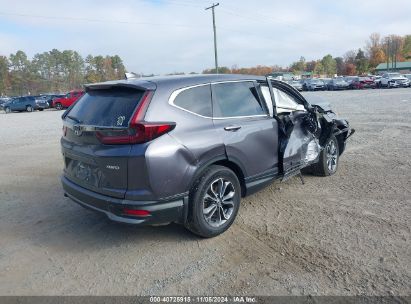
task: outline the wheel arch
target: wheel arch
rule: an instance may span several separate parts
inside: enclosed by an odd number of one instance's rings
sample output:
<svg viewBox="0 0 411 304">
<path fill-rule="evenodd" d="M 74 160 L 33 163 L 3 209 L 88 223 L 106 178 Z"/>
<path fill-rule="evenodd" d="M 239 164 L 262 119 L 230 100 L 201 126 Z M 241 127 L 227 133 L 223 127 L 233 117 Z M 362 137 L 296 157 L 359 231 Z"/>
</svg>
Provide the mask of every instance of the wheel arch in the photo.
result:
<svg viewBox="0 0 411 304">
<path fill-rule="evenodd" d="M 238 179 L 240 184 L 241 190 L 241 195 L 243 198 L 246 194 L 246 190 L 245 179 L 244 173 L 240 166 L 235 162 L 231 161 L 227 159 L 223 159 L 225 160 L 221 160 L 214 163 L 211 165 L 218 165 L 226 167 L 230 169 L 234 172 Z"/>
<path fill-rule="evenodd" d="M 214 158 L 200 166 L 193 175 L 194 177 L 190 185 L 189 189 L 190 191 L 194 184 L 204 171 L 211 166 L 216 165 L 222 166 L 227 168 L 233 171 L 237 177 L 239 181 L 241 189 L 241 196 L 244 197 L 246 193 L 245 177 L 244 170 L 245 169 L 242 169 L 241 165 L 234 161 L 230 160 L 229 160 L 225 157 L 221 156 L 221 157 Z"/>
</svg>

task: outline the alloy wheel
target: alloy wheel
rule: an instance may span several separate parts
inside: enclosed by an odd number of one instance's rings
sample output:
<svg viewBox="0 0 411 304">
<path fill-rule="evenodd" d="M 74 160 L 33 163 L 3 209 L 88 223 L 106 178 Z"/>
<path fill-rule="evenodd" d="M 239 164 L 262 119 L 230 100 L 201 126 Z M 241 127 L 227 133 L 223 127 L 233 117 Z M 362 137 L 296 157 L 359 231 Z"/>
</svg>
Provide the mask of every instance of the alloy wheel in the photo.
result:
<svg viewBox="0 0 411 304">
<path fill-rule="evenodd" d="M 229 220 L 233 213 L 234 209 L 234 202 L 235 190 L 234 186 L 232 182 L 223 178 L 218 178 L 211 183 L 206 192 L 203 199 L 203 214 L 206 221 L 210 226 L 215 227 L 220 227 Z"/>
</svg>

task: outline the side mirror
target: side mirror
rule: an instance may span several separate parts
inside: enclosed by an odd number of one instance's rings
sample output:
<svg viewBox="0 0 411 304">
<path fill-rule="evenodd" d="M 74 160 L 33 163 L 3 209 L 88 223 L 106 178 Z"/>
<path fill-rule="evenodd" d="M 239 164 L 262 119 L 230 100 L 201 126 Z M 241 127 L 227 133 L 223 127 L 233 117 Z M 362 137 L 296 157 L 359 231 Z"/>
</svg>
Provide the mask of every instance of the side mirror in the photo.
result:
<svg viewBox="0 0 411 304">
<path fill-rule="evenodd" d="M 303 105 L 299 104 L 295 107 L 296 112 L 297 111 L 305 111 L 305 107 Z"/>
</svg>

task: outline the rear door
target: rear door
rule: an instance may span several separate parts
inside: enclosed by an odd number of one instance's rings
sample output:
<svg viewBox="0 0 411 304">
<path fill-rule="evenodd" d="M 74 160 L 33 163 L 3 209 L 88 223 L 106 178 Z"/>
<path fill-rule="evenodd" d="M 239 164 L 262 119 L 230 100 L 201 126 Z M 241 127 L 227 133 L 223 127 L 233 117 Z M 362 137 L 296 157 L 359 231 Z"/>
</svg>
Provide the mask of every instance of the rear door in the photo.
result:
<svg viewBox="0 0 411 304">
<path fill-rule="evenodd" d="M 124 198 L 127 188 L 128 158 L 131 148 L 131 144 L 113 145 L 106 145 L 101 143 L 95 133 L 102 130 L 114 130 L 127 133 L 130 120 L 145 91 L 128 88 L 111 87 L 107 89 L 90 90 L 78 101 L 74 107 L 64 114 L 63 124 L 62 151 L 65 164 L 64 174 L 68 179 L 84 188 L 113 197 Z"/>
<path fill-rule="evenodd" d="M 17 106 L 19 98 L 17 98 L 13 100 L 12 101 L 9 105 L 9 106 L 12 111 L 17 110 Z"/>
<path fill-rule="evenodd" d="M 16 105 L 15 110 L 22 111 L 26 109 L 26 103 L 27 97 L 22 97 L 18 99 Z"/>
<path fill-rule="evenodd" d="M 240 165 L 247 176 L 245 176 L 254 179 L 277 175 L 278 171 L 278 131 L 277 123 L 273 118 L 269 116 L 267 107 L 264 104 L 254 81 L 242 81 L 238 82 L 228 82 L 212 84 L 213 111 L 213 123 L 218 132 L 222 137 L 225 146 L 228 159 Z"/>
</svg>

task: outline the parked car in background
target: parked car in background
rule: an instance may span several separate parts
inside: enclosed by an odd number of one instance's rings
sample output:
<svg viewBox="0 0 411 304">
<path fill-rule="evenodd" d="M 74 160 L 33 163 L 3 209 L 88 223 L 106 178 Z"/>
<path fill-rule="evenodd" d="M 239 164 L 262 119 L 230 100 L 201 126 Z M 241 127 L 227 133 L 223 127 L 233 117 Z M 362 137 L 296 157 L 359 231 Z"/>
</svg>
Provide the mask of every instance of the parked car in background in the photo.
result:
<svg viewBox="0 0 411 304">
<path fill-rule="evenodd" d="M 4 110 L 4 109 L 3 105 L 11 100 L 11 98 L 7 97 L 0 97 L 0 110 Z"/>
<path fill-rule="evenodd" d="M 328 84 L 332 79 L 333 78 L 320 78 L 321 82 L 322 80 L 323 82 L 325 86 L 325 88 L 323 89 L 327 90 Z"/>
<path fill-rule="evenodd" d="M 61 147 L 64 160 L 64 171 L 61 179 L 65 195 L 82 206 L 104 214 L 111 220 L 131 224 L 162 224 L 176 221 L 202 237 L 213 237 L 226 231 L 234 221 L 240 207 L 241 198 L 256 192 L 277 179 L 285 179 L 300 173 L 303 168 L 320 176 L 329 176 L 337 171 L 339 159 L 345 148 L 347 139 L 353 132 L 346 120 L 340 118 L 325 104 L 319 105 L 311 104 L 295 89 L 285 82 L 268 79 L 263 76 L 233 75 L 203 75 L 183 77 L 164 77 L 113 81 L 86 86 L 86 94 L 67 111 L 63 115 L 63 135 L 61 139 Z"/>
<path fill-rule="evenodd" d="M 312 79 L 307 79 L 307 81 L 305 83 L 306 90 L 308 91 L 325 90 L 326 88 L 325 84 L 322 80 L 315 78 L 310 78 Z"/>
<path fill-rule="evenodd" d="M 328 82 L 327 87 L 328 90 L 343 90 L 348 89 L 349 85 L 343 78 L 339 77 L 340 78 L 334 78 L 329 81 L 331 82 Z"/>
<path fill-rule="evenodd" d="M 376 84 L 373 79 L 372 79 L 368 77 L 356 77 L 351 83 L 352 88 L 355 89 L 376 88 Z"/>
<path fill-rule="evenodd" d="M 381 87 L 391 88 L 400 87 L 409 87 L 410 85 L 410 80 L 399 73 L 386 73 L 382 75 L 381 82 Z"/>
<path fill-rule="evenodd" d="M 378 75 L 374 75 L 369 78 L 372 78 L 376 86 L 376 88 L 380 88 L 380 84 L 382 76 Z"/>
<path fill-rule="evenodd" d="M 47 108 L 48 108 L 48 105 L 46 101 L 41 99 L 34 96 L 24 96 L 20 97 L 14 98 L 13 99 L 3 105 L 5 113 L 10 113 L 14 111 L 18 111 L 21 112 L 23 111 L 32 112 L 36 110 L 42 111 Z"/>
<path fill-rule="evenodd" d="M 308 90 L 307 88 L 307 84 L 310 78 L 304 78 L 306 79 L 301 79 L 300 82 L 301 82 L 303 91 L 307 91 Z"/>
<path fill-rule="evenodd" d="M 405 74 L 402 76 L 406 77 L 411 83 L 411 74 Z M 411 88 L 411 85 L 410 86 Z"/>
<path fill-rule="evenodd" d="M 358 79 L 358 76 L 345 76 L 344 79 L 348 84 L 348 88 L 350 89 L 354 89 L 353 82 L 354 81 Z"/>
<path fill-rule="evenodd" d="M 52 107 L 56 108 L 58 110 L 62 110 L 62 109 L 70 107 L 73 104 L 84 95 L 84 91 L 80 90 L 73 90 L 68 93 L 63 97 L 54 99 L 52 103 Z"/>
<path fill-rule="evenodd" d="M 65 94 L 42 94 L 41 96 L 45 98 L 46 98 L 47 103 L 49 104 L 49 108 L 52 108 L 53 106 L 53 100 L 56 98 L 61 98 L 65 96 Z"/>
<path fill-rule="evenodd" d="M 33 96 L 35 99 L 36 103 L 40 106 L 39 110 L 41 111 L 45 109 L 49 108 L 49 105 L 47 97 L 45 96 L 39 95 L 41 96 Z"/>
<path fill-rule="evenodd" d="M 301 81 L 297 80 L 290 80 L 286 82 L 291 85 L 293 87 L 299 91 L 302 91 L 303 89 Z"/>
</svg>

